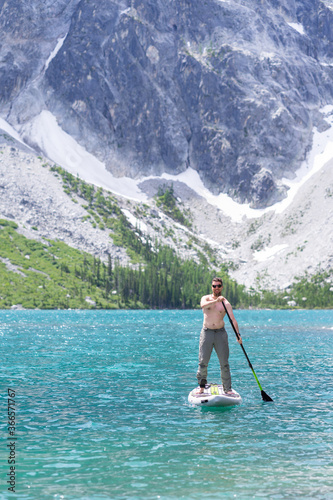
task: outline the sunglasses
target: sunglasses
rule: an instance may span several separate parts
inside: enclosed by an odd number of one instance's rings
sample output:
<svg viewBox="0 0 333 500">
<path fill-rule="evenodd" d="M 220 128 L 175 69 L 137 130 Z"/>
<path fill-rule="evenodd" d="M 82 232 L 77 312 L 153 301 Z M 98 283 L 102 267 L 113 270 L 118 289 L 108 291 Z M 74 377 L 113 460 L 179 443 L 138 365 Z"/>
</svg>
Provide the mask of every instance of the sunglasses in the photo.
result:
<svg viewBox="0 0 333 500">
<path fill-rule="evenodd" d="M 220 288 L 223 286 L 220 284 L 216 285 L 212 285 L 213 288 Z"/>
</svg>

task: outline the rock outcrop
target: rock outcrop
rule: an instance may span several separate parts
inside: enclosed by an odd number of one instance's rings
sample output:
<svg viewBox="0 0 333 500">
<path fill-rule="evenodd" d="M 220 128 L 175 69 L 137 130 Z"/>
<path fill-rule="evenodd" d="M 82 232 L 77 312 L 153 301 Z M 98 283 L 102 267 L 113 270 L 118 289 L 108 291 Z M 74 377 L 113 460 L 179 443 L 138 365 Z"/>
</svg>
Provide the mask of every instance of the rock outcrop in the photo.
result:
<svg viewBox="0 0 333 500">
<path fill-rule="evenodd" d="M 310 146 L 314 127 L 326 127 L 319 110 L 333 100 L 333 4 L 332 0 L 236 0 L 232 1 L 206 0 L 201 2 L 149 0 L 49 1 L 35 0 L 25 4 L 16 0 L 9 3 L 1 1 L 0 29 L 1 48 L 0 83 L 1 116 L 18 129 L 46 108 L 53 113 L 63 129 L 103 162 L 114 175 L 140 178 L 144 175 L 183 172 L 188 166 L 197 170 L 206 186 L 215 193 L 223 192 L 242 202 L 249 202 L 255 207 L 268 206 L 285 196 L 284 177 L 291 178 L 304 159 Z M 24 139 L 37 149 L 37 144 L 27 135 Z"/>
</svg>

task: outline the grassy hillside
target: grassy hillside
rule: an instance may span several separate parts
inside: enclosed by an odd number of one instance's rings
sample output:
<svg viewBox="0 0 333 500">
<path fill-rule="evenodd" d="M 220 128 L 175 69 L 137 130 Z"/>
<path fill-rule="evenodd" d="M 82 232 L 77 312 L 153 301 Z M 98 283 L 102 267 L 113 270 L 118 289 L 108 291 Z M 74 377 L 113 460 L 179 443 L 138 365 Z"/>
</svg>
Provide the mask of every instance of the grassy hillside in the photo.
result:
<svg viewBox="0 0 333 500">
<path fill-rule="evenodd" d="M 106 284 L 107 269 L 105 265 L 88 254 L 76 250 L 61 242 L 49 241 L 42 243 L 25 238 L 16 231 L 16 223 L 0 220 L 0 308 L 7 308 L 20 303 L 25 308 L 65 308 L 118 307 L 117 297 L 113 299 L 113 295 L 106 292 L 107 288 L 102 286 L 102 280 L 98 280 L 97 276 L 101 273 Z"/>
<path fill-rule="evenodd" d="M 88 254 L 74 249 L 59 241 L 46 240 L 40 242 L 26 238 L 18 233 L 16 223 L 0 219 L 0 308 L 9 308 L 15 305 L 20 305 L 25 308 L 70 308 L 169 307 L 197 307 L 201 296 L 209 291 L 209 284 L 212 273 L 204 264 L 198 265 L 191 261 L 182 262 L 169 247 L 161 246 L 155 252 L 145 245 L 146 265 L 135 270 L 131 267 L 121 267 L 110 259 L 104 263 Z M 235 300 L 244 289 L 226 278 L 226 287 Z"/>
</svg>

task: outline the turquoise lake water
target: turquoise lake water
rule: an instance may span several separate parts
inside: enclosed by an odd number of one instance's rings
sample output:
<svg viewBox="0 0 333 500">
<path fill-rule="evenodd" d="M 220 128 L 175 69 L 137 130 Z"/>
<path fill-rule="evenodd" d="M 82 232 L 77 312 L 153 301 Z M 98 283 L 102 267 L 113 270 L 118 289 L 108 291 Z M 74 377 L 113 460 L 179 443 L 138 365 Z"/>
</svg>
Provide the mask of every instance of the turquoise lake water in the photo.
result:
<svg viewBox="0 0 333 500">
<path fill-rule="evenodd" d="M 272 404 L 263 402 L 259 388 L 231 328 L 227 323 L 233 386 L 243 397 L 242 405 L 224 409 L 192 408 L 187 401 L 188 392 L 196 386 L 198 343 L 202 320 L 202 311 L 0 311 L 1 373 L 1 472 L 1 499 L 94 499 L 98 500 L 189 499 L 333 499 L 333 311 L 235 311 L 247 353 L 265 392 L 275 400 Z M 15 495 L 8 491 L 7 477 L 10 440 L 7 415 L 8 389 L 15 391 Z M 209 382 L 219 382 L 219 366 L 214 352 L 209 367 Z"/>
</svg>

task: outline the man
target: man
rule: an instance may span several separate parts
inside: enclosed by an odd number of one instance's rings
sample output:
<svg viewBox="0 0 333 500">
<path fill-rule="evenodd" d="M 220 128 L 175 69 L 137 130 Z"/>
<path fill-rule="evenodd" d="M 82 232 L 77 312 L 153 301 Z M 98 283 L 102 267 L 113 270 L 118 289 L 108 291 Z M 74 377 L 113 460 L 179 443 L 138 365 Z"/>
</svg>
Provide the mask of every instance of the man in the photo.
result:
<svg viewBox="0 0 333 500">
<path fill-rule="evenodd" d="M 232 394 L 230 369 L 228 360 L 229 356 L 229 349 L 227 332 L 224 327 L 224 317 L 226 313 L 222 303 L 224 303 L 237 332 L 239 333 L 238 323 L 235 319 L 231 305 L 222 295 L 223 283 L 221 278 L 214 278 L 212 281 L 212 293 L 208 295 L 203 296 L 200 303 L 204 316 L 203 327 L 200 334 L 199 355 L 199 365 L 197 375 L 198 382 L 200 387 L 197 393 L 203 393 L 207 382 L 207 369 L 213 348 L 214 347 L 220 363 L 222 382 L 225 394 Z M 241 345 L 242 341 L 240 336 L 238 341 Z"/>
</svg>

